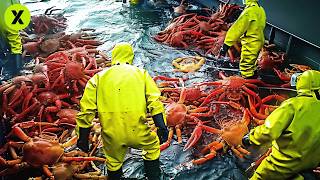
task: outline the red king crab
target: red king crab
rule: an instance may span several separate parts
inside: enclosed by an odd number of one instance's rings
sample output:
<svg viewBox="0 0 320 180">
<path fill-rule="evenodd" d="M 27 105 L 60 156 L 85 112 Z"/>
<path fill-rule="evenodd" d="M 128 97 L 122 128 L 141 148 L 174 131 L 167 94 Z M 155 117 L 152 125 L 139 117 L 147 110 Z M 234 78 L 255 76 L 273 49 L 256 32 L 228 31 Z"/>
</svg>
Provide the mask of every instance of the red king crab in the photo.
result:
<svg viewBox="0 0 320 180">
<path fill-rule="evenodd" d="M 289 69 L 290 68 L 285 68 L 284 72 L 282 72 L 279 70 L 275 68 L 273 68 L 273 69 L 280 79 L 286 83 L 287 84 L 283 84 L 282 87 L 290 87 L 290 81 L 292 74 L 300 72 L 305 72 L 303 71 L 311 70 L 311 68 L 310 67 L 306 65 L 294 64 L 290 64 L 291 68 Z"/>
<path fill-rule="evenodd" d="M 59 39 L 49 39 L 43 40 L 45 39 L 41 38 L 38 41 L 34 42 L 28 42 L 24 44 L 23 45 L 24 52 L 23 52 L 22 56 L 25 57 L 27 53 L 28 53 L 36 57 L 38 56 L 45 57 L 52 53 L 57 51 L 60 47 L 60 44 Z"/>
<path fill-rule="evenodd" d="M 180 26 L 185 24 L 188 20 L 189 18 L 194 16 L 197 14 L 191 13 L 193 14 L 188 14 L 182 15 L 172 20 L 170 24 L 162 31 L 158 33 L 158 34 L 154 36 L 154 39 L 159 42 L 165 42 L 169 43 L 170 38 L 174 32 L 176 32 Z"/>
<path fill-rule="evenodd" d="M 48 8 L 43 15 L 39 15 L 33 16 L 31 18 L 32 25 L 35 34 L 43 34 L 54 33 L 65 29 L 67 25 L 65 24 L 66 20 L 67 19 L 62 16 L 56 15 L 52 15 L 52 12 L 61 9 L 53 9 L 53 7 L 49 8 Z"/>
<path fill-rule="evenodd" d="M 232 107 L 236 107 L 244 111 L 242 120 L 240 122 L 239 120 L 235 121 L 234 120 L 226 121 L 221 122 L 220 125 L 222 129 L 218 129 L 208 126 L 204 125 L 200 120 L 197 125 L 187 143 L 184 148 L 184 150 L 187 150 L 196 144 L 202 135 L 202 131 L 208 132 L 214 134 L 218 134 L 219 138 L 206 146 L 201 152 L 204 154 L 209 151 L 209 154 L 207 154 L 203 157 L 192 161 L 194 165 L 195 164 L 202 164 L 212 159 L 216 156 L 217 151 L 221 149 L 226 146 L 230 147 L 231 149 L 238 157 L 243 158 L 243 155 L 247 155 L 251 153 L 242 148 L 242 139 L 244 135 L 248 133 L 248 126 L 250 123 L 250 119 L 248 111 L 235 103 L 231 101 L 229 102 L 218 102 L 221 103 L 232 104 Z"/>
<path fill-rule="evenodd" d="M 189 14 L 185 14 L 173 19 L 172 23 L 170 23 L 166 29 L 158 33 L 154 38 L 156 41 L 164 43 L 174 47 L 180 47 L 188 49 L 194 48 L 202 53 L 205 52 L 205 54 L 217 54 L 223 44 L 226 32 L 228 30 L 228 26 L 226 22 L 228 18 L 234 15 L 235 10 L 239 9 L 239 6 L 233 5 L 224 5 L 215 13 L 209 17 L 198 15 L 193 13 Z M 231 50 L 227 52 L 229 53 L 230 59 L 234 60 L 234 56 Z"/>
<path fill-rule="evenodd" d="M 57 52 L 51 55 L 46 59 L 45 63 L 48 67 L 49 71 L 49 78 L 52 83 L 51 88 L 59 87 L 59 85 L 68 86 L 76 93 L 79 92 L 78 83 L 82 89 L 84 88 L 87 81 L 97 72 L 101 71 L 101 69 L 97 69 L 97 65 L 94 58 L 85 53 L 91 52 L 90 50 L 86 50 L 82 48 L 76 49 L 71 49 L 77 52 L 71 52 L 72 56 L 72 60 L 69 59 L 69 55 L 64 52 Z"/>
<path fill-rule="evenodd" d="M 256 124 L 259 125 L 263 124 L 265 119 L 267 118 L 270 113 L 278 107 L 277 105 L 269 105 L 265 103 L 272 101 L 281 102 L 282 102 L 288 98 L 288 97 L 275 94 L 271 94 L 273 95 L 269 95 L 261 100 L 261 104 L 258 103 L 256 104 L 255 105 L 251 97 L 248 97 L 249 105 L 249 110 L 251 111 L 248 111 L 251 116 Z M 259 111 L 256 110 L 256 108 L 259 108 Z"/>
<path fill-rule="evenodd" d="M 78 33 L 74 33 L 66 35 L 65 33 L 59 33 L 42 37 L 37 40 L 33 40 L 25 43 L 23 45 L 24 48 L 23 57 L 26 56 L 27 53 L 35 57 L 46 57 L 54 52 L 58 51 L 59 50 L 66 50 L 73 49 L 78 47 L 82 47 L 85 49 L 94 49 L 102 43 L 100 41 L 93 39 L 96 37 L 85 32 L 80 32 Z"/>
<path fill-rule="evenodd" d="M 198 36 L 201 36 L 202 34 L 196 31 L 191 30 L 187 30 L 185 31 L 178 31 L 174 33 L 170 39 L 169 44 L 174 47 L 182 47 L 186 49 L 189 49 L 189 44 L 190 44 L 194 43 L 197 38 L 198 40 Z"/>
<path fill-rule="evenodd" d="M 184 105 L 185 104 L 192 104 L 198 106 L 204 99 L 208 94 L 201 90 L 200 86 L 190 87 L 184 87 L 184 81 L 188 79 L 178 78 L 170 78 L 163 76 L 158 76 L 153 79 L 156 81 L 160 79 L 165 81 L 159 83 L 158 86 L 159 87 L 161 92 L 166 98 L 165 102 L 179 101 L 181 91 L 183 88 L 186 94 L 185 101 Z M 178 84 L 179 82 L 182 86 L 181 88 Z"/>
<path fill-rule="evenodd" d="M 68 98 L 71 96 L 67 93 L 61 94 L 56 94 L 53 92 L 49 91 L 45 91 L 38 94 L 36 96 L 29 99 L 25 99 L 24 102 L 25 100 L 24 104 L 29 108 L 27 108 L 25 110 L 18 114 L 12 110 L 10 108 L 10 113 L 11 113 L 15 116 L 11 119 L 14 123 L 18 122 L 25 117 L 28 113 L 33 111 L 37 111 L 38 113 L 37 117 L 38 117 L 41 122 L 42 120 L 43 115 L 45 115 L 47 121 L 49 122 L 53 122 L 53 120 L 50 114 L 52 112 L 58 112 L 61 108 L 62 106 L 71 107 L 68 103 L 63 101 L 62 99 Z M 30 106 L 28 105 L 31 104 Z"/>
<path fill-rule="evenodd" d="M 57 114 L 57 117 L 58 115 L 59 119 L 55 121 L 55 124 L 62 125 L 64 124 L 74 126 L 76 125 L 76 117 L 79 111 L 72 109 L 61 109 Z"/>
<path fill-rule="evenodd" d="M 41 91 L 45 90 L 49 88 L 49 82 L 47 77 L 45 73 L 36 73 L 31 75 L 23 76 L 19 76 L 15 77 L 6 83 L 0 86 L 0 94 L 2 94 L 2 109 L 5 113 L 10 109 L 14 109 L 18 108 L 19 110 L 18 111 L 24 110 L 27 108 L 21 104 L 26 99 L 25 98 L 31 95 L 28 95 L 32 92 Z M 20 106 L 20 104 L 22 108 L 21 110 Z"/>
<path fill-rule="evenodd" d="M 239 103 L 240 101 L 244 107 L 248 101 L 250 110 L 249 112 L 254 117 L 258 119 L 263 120 L 268 116 L 264 114 L 257 112 L 256 109 L 262 106 L 262 101 L 259 95 L 252 90 L 247 87 L 249 87 L 255 90 L 257 89 L 257 84 L 262 85 L 271 86 L 258 79 L 245 79 L 239 76 L 232 76 L 226 77 L 222 72 L 218 73 L 223 80 L 212 82 L 204 82 L 197 85 L 218 85 L 218 87 L 211 92 L 206 98 L 200 106 L 204 106 L 208 104 L 214 100 L 221 101 L 225 100 Z M 264 98 L 264 103 L 273 100 L 282 101 L 286 98 L 278 95 L 271 95 Z M 217 105 L 216 113 L 219 110 L 219 105 Z M 217 94 L 220 96 L 216 99 Z M 263 105 L 265 106 L 260 108 L 263 108 L 267 105 Z"/>
<path fill-rule="evenodd" d="M 177 102 L 172 102 L 166 106 L 166 114 L 167 124 L 169 127 L 169 131 L 168 140 L 160 146 L 160 149 L 163 150 L 169 147 L 173 136 L 174 130 L 175 129 L 177 135 L 178 141 L 178 143 L 182 143 L 181 131 L 181 127 L 189 121 L 192 122 L 196 122 L 201 121 L 196 117 L 211 116 L 212 116 L 212 112 L 211 109 L 207 108 L 197 108 L 192 110 L 193 114 L 188 114 L 188 108 L 187 106 L 183 104 L 187 94 L 186 93 L 185 89 L 183 88 L 181 92 L 179 101 Z M 200 112 L 208 111 L 208 110 L 210 111 L 206 113 L 202 113 Z"/>
<path fill-rule="evenodd" d="M 264 47 L 262 48 L 258 58 L 258 67 L 262 70 L 269 70 L 279 66 L 280 65 L 282 65 L 285 59 L 285 53 L 281 52 L 277 53 L 278 52 L 273 52 L 272 49 L 276 46 L 273 44 L 269 45 L 264 45 Z"/>
<path fill-rule="evenodd" d="M 160 83 L 159 82 L 158 87 L 166 87 L 172 85 L 176 87 L 178 87 L 177 83 L 180 82 L 182 84 L 184 83 L 182 82 L 188 79 L 186 78 L 174 78 L 163 76 L 156 76 L 152 79 L 156 82 L 158 80 L 160 80 L 165 81 Z"/>
<path fill-rule="evenodd" d="M 248 88 L 257 89 L 257 85 L 254 84 L 263 84 L 262 80 L 256 79 L 245 79 L 239 76 L 231 76 L 227 77 L 221 72 L 220 71 L 219 76 L 223 79 L 218 81 L 212 82 L 206 82 L 198 84 L 200 85 L 214 85 L 218 86 L 217 88 L 213 90 L 209 96 L 208 96 L 200 106 L 204 106 L 208 104 L 218 95 L 220 96 L 216 99 L 219 101 L 226 100 L 228 100 L 236 102 L 242 102 L 243 105 L 247 102 L 244 95 L 248 95 L 253 97 L 253 101 L 254 100 L 260 103 L 261 103 L 261 99 L 256 92 Z"/>
<path fill-rule="evenodd" d="M 169 102 L 171 100 L 179 100 L 180 95 L 179 95 L 182 91 L 184 89 L 185 93 L 186 93 L 185 104 L 195 105 L 196 106 L 200 105 L 208 94 L 206 93 L 198 87 L 187 87 L 185 88 L 161 88 L 160 89 L 162 93 L 171 93 L 169 99 L 168 97 Z"/>
<path fill-rule="evenodd" d="M 78 155 L 82 156 L 87 154 L 79 151 L 73 151 L 66 153 L 64 152 L 64 148 L 72 145 L 76 143 L 77 137 L 71 138 L 67 143 L 61 144 L 51 136 L 47 136 L 37 137 L 32 138 L 25 134 L 21 128 L 24 128 L 24 126 L 30 126 L 29 124 L 23 123 L 21 124 L 16 124 L 12 129 L 10 136 L 15 136 L 24 142 L 23 143 L 19 142 L 9 141 L 0 151 L 0 152 L 4 152 L 8 149 L 10 149 L 13 160 L 6 160 L 0 157 L 0 165 L 7 168 L 0 172 L 1 177 L 2 176 L 18 172 L 20 170 L 27 167 L 41 168 L 46 176 L 50 178 L 50 179 L 54 179 L 53 173 L 49 170 L 48 166 L 54 165 L 60 162 L 70 163 L 76 161 L 80 162 L 87 161 L 98 161 L 105 162 L 105 158 L 95 157 L 73 157 L 71 156 Z M 19 157 L 15 151 L 15 149 L 22 149 L 22 157 Z"/>
</svg>

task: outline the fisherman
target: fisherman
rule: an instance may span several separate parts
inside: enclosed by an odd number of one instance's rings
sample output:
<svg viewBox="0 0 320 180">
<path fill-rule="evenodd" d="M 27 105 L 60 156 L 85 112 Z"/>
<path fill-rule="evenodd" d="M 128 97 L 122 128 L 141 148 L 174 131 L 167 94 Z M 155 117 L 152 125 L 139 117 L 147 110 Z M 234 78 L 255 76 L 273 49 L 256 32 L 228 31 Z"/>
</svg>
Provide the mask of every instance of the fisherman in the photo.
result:
<svg viewBox="0 0 320 180">
<path fill-rule="evenodd" d="M 221 56 L 225 56 L 229 48 L 240 40 L 242 46 L 241 50 L 240 69 L 241 76 L 245 78 L 258 78 L 257 71 L 257 58 L 260 51 L 263 46 L 264 42 L 264 30 L 266 23 L 266 15 L 264 9 L 258 4 L 258 0 L 244 0 L 245 8 L 238 18 L 228 31 L 225 38 L 224 43 L 220 51 L 219 57 Z"/>
<path fill-rule="evenodd" d="M 167 141 L 168 135 L 168 131 L 165 122 L 164 107 L 160 99 L 160 92 L 157 86 L 147 71 L 138 68 L 132 65 L 134 54 L 132 46 L 128 43 L 120 43 L 115 45 L 112 51 L 112 67 L 95 75 L 88 81 L 82 98 L 80 102 L 81 111 L 77 116 L 77 128 L 79 128 L 79 137 L 77 145 L 82 151 L 88 151 L 88 138 L 93 119 L 95 118 L 97 111 L 102 129 L 102 136 L 106 158 L 107 169 L 108 177 L 112 180 L 120 179 L 122 172 L 122 166 L 128 147 L 141 149 L 144 162 L 145 173 L 149 180 L 156 180 L 160 178 L 160 164 L 159 160 L 160 152 L 160 143 Z M 158 129 L 158 138 L 156 133 L 151 131 L 147 124 L 146 116 L 147 110 L 152 117 L 154 122 Z"/>
<path fill-rule="evenodd" d="M 252 145 L 259 147 L 272 143 L 271 154 L 266 157 L 260 164 L 251 178 L 252 180 L 261 179 L 303 179 L 302 175 L 298 173 L 316 168 L 320 162 L 320 125 L 320 71 L 308 70 L 300 75 L 294 74 L 290 83 L 296 87 L 298 95 L 285 101 L 274 111 L 267 117 L 264 124 L 255 128 L 247 135 L 243 139 L 243 145 L 248 146 Z"/>
<path fill-rule="evenodd" d="M 1 75 L 0 77 L 0 81 L 5 81 L 12 78 L 17 75 L 18 75 L 23 66 L 22 55 L 22 44 L 20 35 L 18 30 L 14 30 L 6 26 L 4 20 L 4 14 L 7 8 L 13 4 L 19 4 L 19 0 L 1 0 L 0 3 L 0 71 Z"/>
</svg>

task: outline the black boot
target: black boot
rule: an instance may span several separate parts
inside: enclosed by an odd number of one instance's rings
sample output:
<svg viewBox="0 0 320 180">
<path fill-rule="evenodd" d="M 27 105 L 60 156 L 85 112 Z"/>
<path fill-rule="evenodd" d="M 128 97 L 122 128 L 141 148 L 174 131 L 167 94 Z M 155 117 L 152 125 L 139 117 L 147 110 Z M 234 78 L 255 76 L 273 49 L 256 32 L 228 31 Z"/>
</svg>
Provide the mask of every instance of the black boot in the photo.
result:
<svg viewBox="0 0 320 180">
<path fill-rule="evenodd" d="M 148 179 L 149 180 L 160 180 L 160 174 L 161 172 L 160 167 L 160 163 L 159 159 L 154 160 L 150 161 L 144 160 L 144 167 L 146 175 L 146 176 Z"/>
<path fill-rule="evenodd" d="M 108 180 L 120 180 L 121 177 L 123 173 L 122 170 L 122 166 L 119 170 L 115 171 L 111 171 L 107 170 L 108 178 Z"/>
</svg>

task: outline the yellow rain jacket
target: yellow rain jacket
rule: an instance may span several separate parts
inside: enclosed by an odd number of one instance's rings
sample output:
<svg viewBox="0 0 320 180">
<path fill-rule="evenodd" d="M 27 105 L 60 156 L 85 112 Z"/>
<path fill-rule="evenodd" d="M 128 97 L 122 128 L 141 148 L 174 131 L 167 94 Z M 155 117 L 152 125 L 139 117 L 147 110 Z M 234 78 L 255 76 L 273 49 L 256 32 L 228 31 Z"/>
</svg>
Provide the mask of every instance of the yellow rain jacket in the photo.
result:
<svg viewBox="0 0 320 180">
<path fill-rule="evenodd" d="M 257 69 L 257 58 L 260 51 L 264 43 L 264 30 L 266 23 L 266 15 L 264 9 L 256 2 L 259 0 L 246 0 L 245 3 L 246 7 L 232 26 L 231 26 L 226 35 L 224 43 L 229 46 L 233 45 L 240 40 L 242 46 L 241 50 L 240 69 L 241 74 L 244 78 L 249 77 L 254 75 L 254 73 Z"/>
<path fill-rule="evenodd" d="M 112 52 L 112 67 L 95 75 L 88 81 L 82 98 L 80 102 L 81 111 L 77 117 L 77 127 L 87 128 L 92 126 L 92 122 L 97 112 L 102 128 L 102 137 L 104 145 L 104 150 L 106 157 L 107 168 L 111 171 L 116 171 L 121 167 L 128 147 L 142 149 L 142 155 L 145 160 L 155 160 L 159 158 L 160 154 L 160 146 L 158 137 L 156 133 L 151 131 L 146 122 L 146 116 L 147 110 L 152 116 L 160 113 L 164 113 L 164 107 L 160 100 L 160 92 L 157 86 L 147 71 L 143 70 L 131 65 L 134 57 L 133 49 L 129 43 L 119 43 L 114 48 Z"/>
<path fill-rule="evenodd" d="M 315 91 L 320 91 L 320 72 L 318 71 L 310 70 L 305 72 L 300 76 L 298 78 L 296 87 L 298 92 L 298 96 L 285 101 L 273 112 L 269 116 L 265 121 L 265 124 L 257 127 L 250 132 L 250 142 L 256 145 L 262 145 L 272 142 L 272 153 L 262 161 L 251 179 L 282 179 L 304 179 L 298 173 L 305 170 L 309 170 L 314 168 L 319 164 L 320 160 L 320 100 L 316 98 Z"/>
<path fill-rule="evenodd" d="M 22 45 L 21 38 L 18 31 L 16 30 L 11 29 L 6 26 L 4 20 L 4 15 L 5 11 L 10 5 L 15 4 L 19 4 L 19 1 L 17 0 L 0 0 L 0 40 L 2 39 L 6 41 L 7 44 L 8 42 L 10 52 L 13 54 L 21 54 L 22 52 Z"/>
<path fill-rule="evenodd" d="M 140 0 L 130 0 L 130 5 L 136 5 L 140 3 Z"/>
</svg>

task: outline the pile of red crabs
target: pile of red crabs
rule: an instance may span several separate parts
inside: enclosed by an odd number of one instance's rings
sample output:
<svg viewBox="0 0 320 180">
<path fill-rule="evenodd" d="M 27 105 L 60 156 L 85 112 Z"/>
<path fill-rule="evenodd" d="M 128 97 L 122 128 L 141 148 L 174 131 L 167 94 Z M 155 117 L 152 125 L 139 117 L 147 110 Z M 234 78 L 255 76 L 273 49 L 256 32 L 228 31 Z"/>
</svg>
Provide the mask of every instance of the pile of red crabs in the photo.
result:
<svg viewBox="0 0 320 180">
<path fill-rule="evenodd" d="M 69 34 L 62 31 L 66 28 L 66 19 L 61 15 L 54 14 L 55 9 L 50 8 L 42 15 L 33 16 L 31 25 L 26 32 L 21 33 L 23 41 L 23 56 L 34 60 L 25 67 L 30 72 L 22 76 L 18 76 L 6 82 L 0 86 L 0 111 L 2 124 L 8 124 L 9 128 L 6 134 L 6 144 L 0 148 L 0 177 L 16 173 L 27 168 L 38 169 L 37 177 L 44 179 L 85 179 L 102 179 L 106 178 L 96 166 L 96 162 L 104 162 L 106 158 L 95 156 L 102 146 L 100 133 L 101 129 L 99 120 L 95 118 L 90 137 L 90 151 L 86 153 L 74 149 L 77 139 L 75 132 L 76 116 L 79 111 L 79 102 L 84 91 L 87 81 L 95 74 L 111 66 L 110 59 L 105 53 L 96 48 L 103 43 L 98 40 L 94 29 L 85 29 Z M 259 56 L 259 68 L 273 70 L 284 83 L 277 85 L 272 85 L 259 79 L 245 79 L 237 75 L 227 75 L 223 72 L 218 72 L 220 78 L 196 83 L 189 83 L 191 79 L 180 77 L 173 72 L 171 77 L 160 75 L 153 77 L 161 92 L 161 101 L 165 104 L 167 124 L 169 131 L 168 141 L 161 145 L 161 151 L 165 151 L 171 144 L 174 139 L 179 143 L 184 145 L 184 151 L 192 148 L 199 149 L 201 153 L 196 153 L 192 162 L 195 165 L 203 164 L 230 149 L 237 157 L 241 158 L 251 153 L 243 147 L 241 141 L 243 136 L 248 133 L 250 128 L 261 125 L 271 112 L 277 108 L 289 96 L 275 93 L 260 96 L 258 87 L 287 87 L 291 75 L 295 72 L 300 72 L 311 69 L 307 66 L 294 64 L 290 64 L 290 68 L 281 69 L 282 65 L 286 60 L 286 54 L 277 50 L 271 45 L 265 45 Z M 152 38 L 158 42 L 175 47 L 198 51 L 204 55 L 217 55 L 222 45 L 227 31 L 231 25 L 230 18 L 241 8 L 236 5 L 224 4 L 214 13 L 208 11 L 208 16 L 200 15 L 194 13 L 184 14 L 172 20 L 166 28 Z M 240 44 L 236 44 L 228 52 L 229 58 L 232 62 L 239 58 L 241 50 Z M 204 60 L 198 57 L 203 65 Z"/>
<path fill-rule="evenodd" d="M 102 146 L 100 132 L 101 128 L 98 119 L 94 120 L 89 140 L 90 148 L 89 152 L 85 153 L 76 149 L 77 136 L 75 132 L 76 116 L 79 111 L 79 102 L 87 82 L 93 75 L 111 65 L 110 58 L 103 52 L 96 48 L 103 43 L 96 38 L 99 34 L 95 33 L 95 29 L 85 29 L 69 34 L 62 31 L 66 29 L 66 19 L 60 14 L 52 14 L 56 10 L 52 8 L 46 10 L 44 14 L 33 16 L 31 24 L 21 35 L 23 44 L 23 57 L 33 61 L 25 66 L 27 74 L 15 77 L 0 86 L 1 111 L 1 123 L 9 126 L 6 135 L 6 143 L 0 149 L 0 176 L 12 175 L 27 169 L 33 169 L 33 172 L 39 172 L 29 176 L 41 179 L 106 179 L 106 177 L 96 165 L 105 163 L 105 157 L 96 156 Z"/>
</svg>

